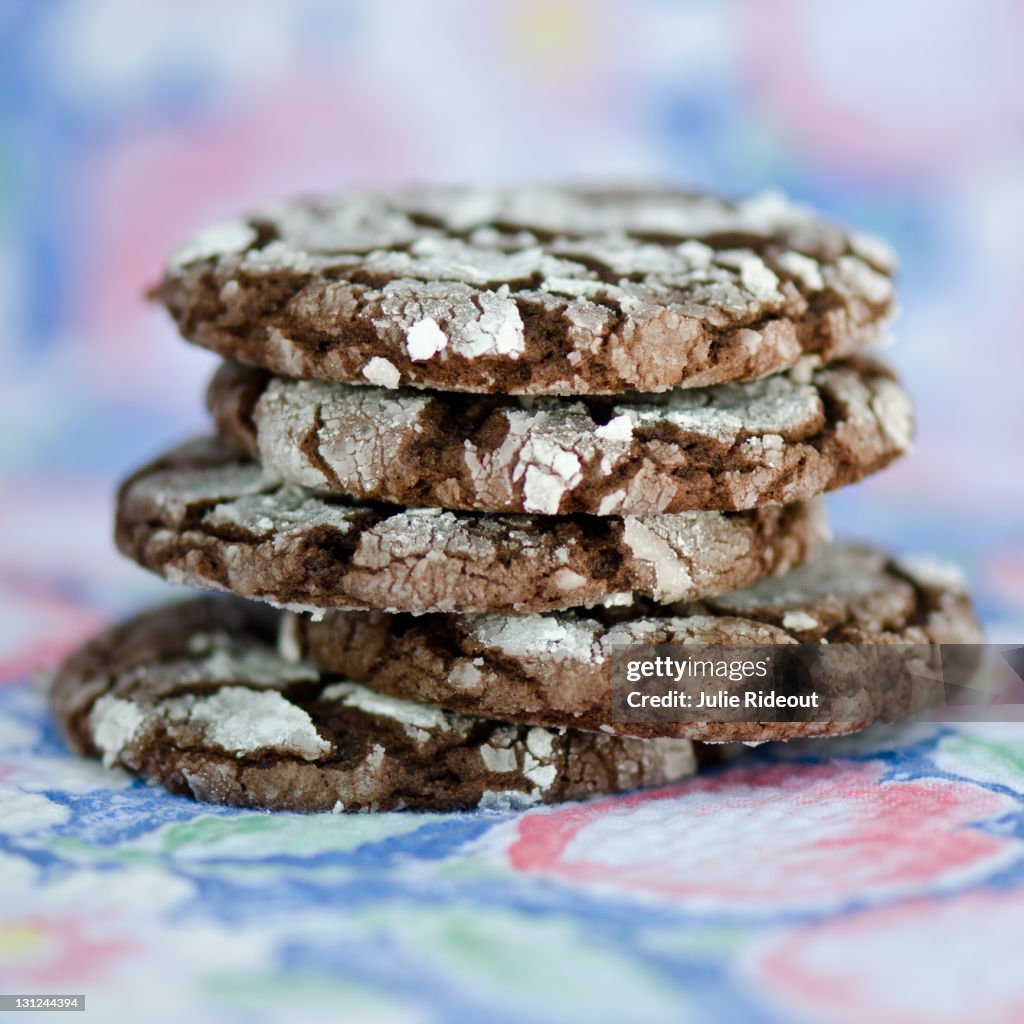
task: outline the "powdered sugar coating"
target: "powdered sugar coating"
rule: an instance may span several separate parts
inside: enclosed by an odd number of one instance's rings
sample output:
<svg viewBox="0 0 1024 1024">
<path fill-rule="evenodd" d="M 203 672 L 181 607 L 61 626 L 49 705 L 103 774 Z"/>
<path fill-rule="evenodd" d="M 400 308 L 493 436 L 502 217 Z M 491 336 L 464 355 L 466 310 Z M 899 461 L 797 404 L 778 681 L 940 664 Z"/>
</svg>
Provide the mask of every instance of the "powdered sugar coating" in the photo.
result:
<svg viewBox="0 0 1024 1024">
<path fill-rule="evenodd" d="M 230 254 L 244 253 L 257 239 L 257 233 L 249 224 L 242 220 L 235 219 L 213 226 L 202 231 L 189 242 L 176 250 L 169 259 L 169 266 L 173 269 L 179 269 L 199 261 Z"/>
<path fill-rule="evenodd" d="M 448 716 L 440 709 L 409 701 L 401 700 L 375 692 L 358 684 L 345 681 L 328 685 L 321 694 L 321 700 L 340 702 L 346 706 L 356 708 L 370 715 L 385 717 L 418 730 L 448 730 L 453 728 L 452 716 Z"/>
<path fill-rule="evenodd" d="M 546 187 L 503 189 L 408 189 L 382 193 L 355 191 L 319 201 L 275 204 L 250 217 L 251 235 L 241 234 L 247 222 L 207 233 L 171 260 L 160 294 L 192 340 L 278 372 L 362 383 L 373 359 L 386 359 L 398 370 L 400 384 L 482 392 L 580 394 L 656 391 L 759 377 L 789 367 L 807 350 L 832 358 L 870 345 L 892 309 L 891 256 L 882 244 L 847 235 L 775 193 L 736 202 L 658 190 L 591 191 Z M 276 296 L 269 306 L 262 295 L 268 287 Z"/>
<path fill-rule="evenodd" d="M 579 620 L 567 617 L 563 619 L 545 615 L 501 616 L 467 616 L 466 625 L 468 633 L 480 647 L 498 650 L 512 657 L 545 656 L 556 662 L 586 662 L 595 660 L 598 656 L 596 641 L 601 629 L 596 621 Z"/>
<path fill-rule="evenodd" d="M 292 658 L 281 657 L 285 660 L 267 658 L 263 650 L 232 647 L 226 634 L 197 632 L 190 640 L 187 658 L 173 661 L 163 661 L 146 669 L 147 686 L 152 689 L 165 685 L 169 692 L 193 685 L 224 685 L 243 682 L 251 689 L 272 689 L 303 681 L 311 681 L 319 678 L 319 672 L 312 664 L 302 661 L 297 641 L 293 642 Z"/>
<path fill-rule="evenodd" d="M 882 588 L 888 588 L 892 582 L 887 570 L 888 561 L 882 553 L 832 544 L 818 557 L 783 577 L 758 582 L 735 592 L 718 596 L 715 603 L 717 609 L 741 615 L 776 611 L 781 615 L 800 612 L 819 602 L 841 598 L 849 601 L 872 597 Z"/>
<path fill-rule="evenodd" d="M 504 285 L 493 291 L 472 292 L 465 286 L 457 286 L 428 281 L 414 284 L 402 280 L 388 284 L 381 294 L 380 315 L 373 320 L 374 326 L 383 334 L 402 333 L 406 355 L 414 363 L 424 362 L 450 351 L 471 358 L 483 355 L 495 355 L 516 358 L 524 346 L 523 322 L 517 305 L 510 297 L 508 286 Z"/>
<path fill-rule="evenodd" d="M 646 519 L 630 516 L 625 518 L 623 535 L 626 544 L 637 559 L 651 567 L 655 578 L 652 594 L 655 599 L 664 602 L 681 600 L 693 594 L 695 582 L 689 570 L 700 542 L 692 534 L 700 532 L 701 522 L 693 517 L 680 525 L 664 523 L 651 517 Z"/>
<path fill-rule="evenodd" d="M 341 407 L 332 402 L 335 386 L 319 381 L 298 381 L 276 378 L 270 381 L 254 414 L 258 428 L 259 457 L 265 467 L 285 480 L 305 487 L 329 489 L 339 481 L 352 481 L 351 491 L 370 493 L 380 488 L 400 454 L 407 432 L 414 432 L 429 404 L 429 399 L 420 395 L 392 394 L 374 389 L 348 387 L 345 405 Z"/>
<path fill-rule="evenodd" d="M 318 733 L 308 713 L 285 699 L 277 692 L 256 690 L 241 686 L 222 687 L 208 696 L 198 697 L 191 695 L 166 701 L 159 712 L 170 723 L 181 723 L 200 728 L 206 742 L 236 756 L 256 753 L 267 750 L 299 756 L 305 760 L 315 760 L 332 751 L 332 744 Z"/>
<path fill-rule="evenodd" d="M 240 531 L 251 536 L 282 544 L 298 531 L 323 527 L 343 536 L 355 528 L 356 513 L 347 507 L 327 505 L 297 488 L 288 486 L 266 493 L 240 496 L 217 504 L 204 517 L 205 525 L 215 531 Z"/>
<path fill-rule="evenodd" d="M 966 579 L 962 570 L 959 566 L 927 556 L 905 556 L 898 561 L 899 568 L 920 585 L 966 593 L 967 589 Z"/>
<path fill-rule="evenodd" d="M 138 734 L 145 725 L 147 720 L 145 713 L 134 703 L 106 694 L 94 704 L 89 717 L 89 724 L 92 731 L 94 742 L 102 754 L 104 766 L 109 768 L 115 764 L 120 753 Z"/>
</svg>

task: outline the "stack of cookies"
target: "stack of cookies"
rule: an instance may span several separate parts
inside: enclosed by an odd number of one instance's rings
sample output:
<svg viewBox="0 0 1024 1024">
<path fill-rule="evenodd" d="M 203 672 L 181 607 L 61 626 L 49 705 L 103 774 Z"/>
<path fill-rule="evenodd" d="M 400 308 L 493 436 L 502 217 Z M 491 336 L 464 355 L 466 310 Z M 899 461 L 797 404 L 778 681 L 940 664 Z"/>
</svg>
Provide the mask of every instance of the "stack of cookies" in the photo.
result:
<svg viewBox="0 0 1024 1024">
<path fill-rule="evenodd" d="M 513 807 L 671 782 L 693 771 L 707 744 L 839 733 L 871 722 L 625 723 L 612 721 L 612 650 L 628 643 L 959 642 L 977 638 L 967 596 L 947 570 L 895 562 L 872 550 L 830 544 L 820 495 L 880 470 L 909 449 L 912 404 L 888 367 L 862 353 L 880 341 L 893 308 L 890 252 L 877 240 L 840 231 L 774 194 L 739 202 L 665 191 L 423 188 L 276 205 L 205 232 L 174 255 L 156 292 L 188 339 L 225 356 L 207 395 L 217 434 L 185 444 L 129 477 L 119 494 L 116 535 L 121 551 L 170 581 L 235 595 L 176 604 L 108 631 L 71 657 L 56 675 L 51 700 L 73 746 L 203 800 L 308 810 Z"/>
</svg>

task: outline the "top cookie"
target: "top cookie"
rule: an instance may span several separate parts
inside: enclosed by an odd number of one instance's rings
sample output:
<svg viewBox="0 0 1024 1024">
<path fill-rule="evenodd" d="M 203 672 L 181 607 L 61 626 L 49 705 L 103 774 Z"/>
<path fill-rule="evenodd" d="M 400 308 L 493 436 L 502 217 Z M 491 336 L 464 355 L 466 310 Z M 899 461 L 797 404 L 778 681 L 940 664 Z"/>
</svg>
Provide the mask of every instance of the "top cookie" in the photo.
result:
<svg viewBox="0 0 1024 1024">
<path fill-rule="evenodd" d="M 643 190 L 588 191 L 552 188 L 450 189 L 424 187 L 387 192 L 351 192 L 333 198 L 277 204 L 203 232 L 171 257 L 164 279 L 152 293 L 166 305 L 186 338 L 230 357 L 294 377 L 472 392 L 519 394 L 611 394 L 631 390 L 650 392 L 752 379 L 791 367 L 805 354 L 816 353 L 825 361 L 863 349 L 878 339 L 893 308 L 892 255 L 878 239 L 841 231 L 774 193 L 735 202 L 671 191 Z"/>
</svg>

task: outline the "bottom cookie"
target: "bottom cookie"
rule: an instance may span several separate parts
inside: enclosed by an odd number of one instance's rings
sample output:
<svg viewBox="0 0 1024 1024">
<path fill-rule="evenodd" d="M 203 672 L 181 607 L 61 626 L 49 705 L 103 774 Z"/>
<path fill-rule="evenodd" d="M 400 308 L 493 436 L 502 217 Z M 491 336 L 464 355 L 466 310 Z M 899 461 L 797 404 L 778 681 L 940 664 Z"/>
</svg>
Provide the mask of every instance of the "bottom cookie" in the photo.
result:
<svg viewBox="0 0 1024 1024">
<path fill-rule="evenodd" d="M 135 618 L 99 634 L 66 660 L 51 679 L 50 704 L 71 747 L 199 800 L 261 808 L 302 811 L 351 810 L 513 808 L 665 784 L 691 774 L 697 765 L 693 744 L 684 739 L 645 740 L 492 721 L 386 696 L 300 661 L 285 660 L 276 651 L 279 613 L 262 606 L 230 598 L 207 598 L 179 603 Z"/>
</svg>

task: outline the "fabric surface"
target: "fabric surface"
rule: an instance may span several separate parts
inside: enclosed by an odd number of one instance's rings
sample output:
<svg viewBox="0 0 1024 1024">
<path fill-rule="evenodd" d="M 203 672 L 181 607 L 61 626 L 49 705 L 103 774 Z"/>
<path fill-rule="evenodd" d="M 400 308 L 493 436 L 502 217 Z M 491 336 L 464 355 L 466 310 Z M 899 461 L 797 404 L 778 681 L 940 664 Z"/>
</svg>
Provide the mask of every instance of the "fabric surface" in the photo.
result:
<svg viewBox="0 0 1024 1024">
<path fill-rule="evenodd" d="M 1019 276 L 1024 262 L 1024 131 L 1018 78 L 1022 9 L 1000 0 L 935 4 L 564 0 L 494 4 L 302 0 L 222 3 L 10 0 L 0 14 L 0 915 L 0 993 L 84 992 L 94 1021 L 427 1021 L 1014 1022 L 1024 1019 L 1024 981 L 1017 948 L 1024 921 L 1024 724 L 910 725 L 825 744 L 756 748 L 731 765 L 665 790 L 517 814 L 322 816 L 262 814 L 196 805 L 67 754 L 31 678 L 104 623 L 180 594 L 115 556 L 110 539 L 115 479 L 163 447 L 206 428 L 200 394 L 216 360 L 180 342 L 165 317 L 140 299 L 170 249 L 201 225 L 272 197 L 360 182 L 570 179 L 653 180 L 741 193 L 777 186 L 843 222 L 889 237 L 901 257 L 901 314 L 889 354 L 919 406 L 916 452 L 878 477 L 829 498 L 836 535 L 960 563 L 992 641 L 1024 644 L 1024 556 Z"/>
</svg>

